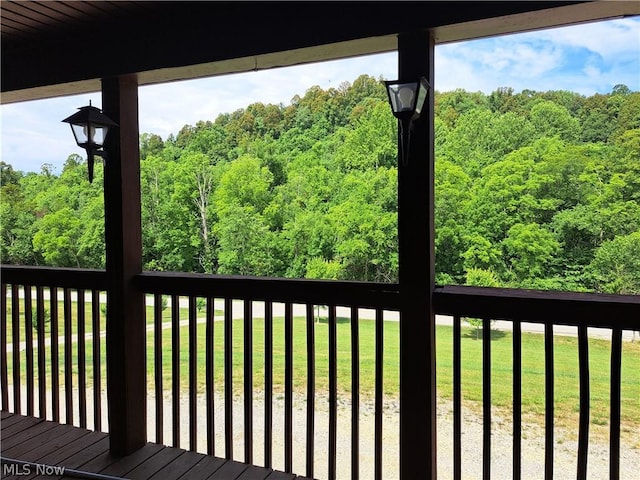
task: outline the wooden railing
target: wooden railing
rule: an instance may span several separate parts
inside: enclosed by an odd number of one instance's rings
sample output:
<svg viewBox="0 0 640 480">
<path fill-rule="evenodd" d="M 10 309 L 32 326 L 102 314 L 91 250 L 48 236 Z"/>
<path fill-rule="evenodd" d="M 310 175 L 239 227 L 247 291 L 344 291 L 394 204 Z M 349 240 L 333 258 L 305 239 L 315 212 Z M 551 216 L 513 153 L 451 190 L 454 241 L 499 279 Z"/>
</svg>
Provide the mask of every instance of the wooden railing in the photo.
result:
<svg viewBox="0 0 640 480">
<path fill-rule="evenodd" d="M 373 377 L 372 460 L 367 466 L 376 479 L 397 477 L 398 465 L 383 464 L 387 449 L 400 447 L 384 437 L 385 368 L 398 368 L 397 353 L 389 353 L 388 319 L 398 319 L 403 308 L 397 284 L 229 277 L 193 274 L 144 272 L 136 277 L 136 287 L 147 295 L 149 425 L 150 440 L 318 478 L 361 478 L 363 471 L 362 432 L 362 374 Z M 99 420 L 105 415 L 103 366 L 105 325 L 101 321 L 101 293 L 107 288 L 104 271 L 3 266 L 0 316 L 2 409 L 62 421 L 60 400 L 64 395 L 64 421 L 98 430 L 109 427 Z M 513 326 L 512 478 L 522 478 L 522 322 L 540 323 L 544 326 L 545 360 L 545 479 L 553 478 L 554 452 L 554 325 L 577 326 L 580 388 L 579 437 L 577 452 L 577 479 L 586 478 L 590 415 L 588 327 L 611 328 L 610 423 L 610 479 L 620 478 L 620 391 L 623 330 L 640 330 L 640 297 L 465 287 L 437 287 L 433 295 L 435 312 L 453 317 L 453 478 L 462 478 L 462 320 L 467 317 L 482 318 L 484 331 L 489 333 L 491 320 L 509 320 Z M 491 337 L 487 334 L 482 339 L 482 477 L 491 479 L 492 439 Z M 345 432 L 338 411 L 346 403 L 350 417 L 348 449 L 338 447 L 337 438 Z M 350 383 L 345 385 L 337 367 L 346 361 Z M 364 318 L 372 322 L 373 335 L 361 335 Z M 326 325 L 317 323 L 316 311 L 322 305 L 326 314 Z M 348 455 L 349 475 L 338 466 L 338 458 Z M 318 404 L 326 398 L 328 415 L 319 415 Z M 282 397 L 282 415 L 273 414 L 277 398 Z M 47 334 L 44 319 L 48 304 L 51 320 Z M 371 364 L 362 356 L 365 349 L 374 353 Z M 92 402 L 87 406 L 86 389 L 91 384 Z M 293 427 L 303 422 L 303 438 Z M 92 353 L 87 359 L 85 342 L 89 340 Z M 303 417 L 294 404 L 301 397 Z M 86 301 L 90 304 L 90 323 L 85 313 Z M 338 336 L 339 329 L 348 334 L 348 341 Z M 63 334 L 59 336 L 58 318 L 62 320 Z M 87 421 L 87 411 L 93 416 L 93 423 Z"/>
<path fill-rule="evenodd" d="M 153 295 L 153 354 L 149 370 L 154 372 L 153 393 L 155 400 L 155 439 L 161 443 L 166 440 L 165 429 L 169 433 L 173 447 L 182 445 L 180 404 L 186 390 L 181 388 L 181 342 L 188 351 L 188 448 L 195 451 L 205 447 L 208 454 L 234 458 L 234 434 L 238 423 L 242 425 L 242 456 L 235 459 L 312 477 L 338 478 L 337 455 L 345 453 L 337 451 L 338 423 L 338 398 L 344 398 L 351 406 L 351 440 L 349 444 L 352 478 L 359 478 L 361 437 L 359 433 L 360 415 L 360 349 L 359 320 L 363 310 L 371 311 L 375 327 L 374 346 L 374 438 L 375 476 L 382 479 L 383 352 L 384 322 L 389 313 L 399 309 L 397 286 L 386 284 L 212 276 L 208 275 L 145 272 L 138 276 L 138 287 L 146 293 Z M 349 323 L 350 393 L 338 392 L 338 318 Z M 214 377 L 215 335 L 224 336 L 217 348 L 221 349 L 224 368 L 223 397 L 217 402 L 215 393 L 217 386 Z M 302 394 L 306 405 L 304 439 L 293 433 L 295 392 Z M 316 308 L 321 305 L 327 310 L 327 352 L 318 352 Z M 198 390 L 205 388 L 206 447 L 198 443 Z M 284 398 L 284 413 L 280 439 L 274 432 L 274 387 L 281 391 Z M 170 298 L 171 350 L 163 349 L 163 296 Z M 328 392 L 316 390 L 317 372 L 316 357 L 325 355 L 327 359 Z M 261 438 L 254 437 L 254 396 L 258 393 L 262 398 L 264 418 Z M 234 421 L 234 399 L 238 385 L 233 365 L 241 364 L 242 422 Z M 305 385 L 294 388 L 294 371 L 302 366 L 294 363 L 294 350 L 304 351 Z M 220 402 L 224 405 L 224 448 L 216 443 L 215 413 Z M 274 351 L 274 319 L 282 316 L 284 342 L 280 351 Z M 316 413 L 316 403 L 326 394 L 328 401 L 328 424 L 321 426 Z M 282 385 L 274 385 L 275 357 L 284 356 L 284 372 Z M 204 309 L 204 341 L 198 343 L 198 302 Z M 163 422 L 166 393 L 171 397 L 171 425 L 167 429 Z M 164 380 L 163 355 L 171 355 L 169 392 Z M 198 383 L 197 358 L 202 353 L 205 357 L 204 385 Z M 261 351 L 262 378 L 256 378 L 254 362 Z M 321 429 L 327 444 L 316 445 L 316 437 Z M 241 341 L 236 343 L 234 327 L 241 324 Z M 281 453 L 282 464 L 274 465 L 274 453 Z M 294 324 L 304 330 L 304 335 L 294 335 Z M 234 355 L 236 349 L 242 349 L 242 360 Z M 281 445 L 283 452 L 274 452 L 274 444 Z M 256 460 L 253 453 L 261 449 L 260 459 Z M 185 305 L 187 312 L 181 316 L 180 305 Z M 185 343 L 180 338 L 185 332 L 188 338 Z M 256 391 L 255 384 L 261 385 L 261 393 Z M 217 334 L 217 323 L 223 331 Z M 187 324 L 180 329 L 182 319 Z"/>
<path fill-rule="evenodd" d="M 100 431 L 104 427 L 102 419 L 106 414 L 106 404 L 102 395 L 105 389 L 104 366 L 104 336 L 100 334 L 105 329 L 101 295 L 107 289 L 104 271 L 90 270 L 2 266 L 0 322 L 1 404 L 3 410 L 35 416 L 42 417 Z M 91 404 L 87 403 L 87 388 L 91 390 Z M 91 426 L 87 420 L 88 412 L 93 419 Z M 88 344 L 91 351 L 90 359 L 86 356 Z M 13 381 L 9 382 L 9 371 Z"/>
<path fill-rule="evenodd" d="M 577 326 L 579 367 L 579 430 L 576 479 L 587 479 L 587 457 L 589 444 L 590 404 L 588 327 L 611 328 L 610 420 L 609 479 L 614 480 L 620 478 L 620 400 L 622 341 L 622 330 L 640 330 L 640 297 L 566 292 L 548 292 L 506 289 L 448 286 L 436 288 L 434 295 L 435 310 L 439 313 L 453 316 L 453 355 L 454 479 L 462 479 L 461 440 L 462 401 L 461 386 L 461 321 L 463 317 L 482 318 L 483 341 L 482 396 L 483 411 L 482 474 L 483 479 L 491 479 L 491 345 L 490 320 L 508 320 L 512 322 L 513 396 L 512 414 L 513 428 L 512 462 L 514 479 L 521 479 L 522 445 L 522 322 L 544 324 L 545 364 L 545 444 L 544 479 L 554 479 L 554 356 L 553 325 Z"/>
</svg>

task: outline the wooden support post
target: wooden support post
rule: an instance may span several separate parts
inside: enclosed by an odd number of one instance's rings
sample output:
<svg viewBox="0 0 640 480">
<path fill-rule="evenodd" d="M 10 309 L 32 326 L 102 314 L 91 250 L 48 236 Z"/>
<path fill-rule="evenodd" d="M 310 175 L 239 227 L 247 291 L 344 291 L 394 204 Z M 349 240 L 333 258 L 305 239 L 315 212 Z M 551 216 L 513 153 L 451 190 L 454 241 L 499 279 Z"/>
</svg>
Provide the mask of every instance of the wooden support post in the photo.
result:
<svg viewBox="0 0 640 480">
<path fill-rule="evenodd" d="M 431 89 L 421 117 L 413 123 L 407 166 L 399 162 L 398 183 L 399 284 L 402 303 L 400 316 L 400 479 L 422 478 L 436 479 L 436 445 L 435 318 L 432 299 L 435 282 L 434 225 L 434 114 L 433 89 Z M 433 87 L 434 41 L 428 30 L 398 35 L 399 81 L 416 81 L 423 75 Z"/>
<path fill-rule="evenodd" d="M 104 148 L 106 152 L 104 181 L 105 213 L 106 268 L 108 280 L 106 342 L 110 448 L 113 455 L 126 455 L 146 445 L 146 341 L 144 296 L 134 285 L 133 278 L 142 271 L 140 175 L 137 78 L 131 75 L 102 79 L 102 111 L 119 125 L 108 134 Z"/>
</svg>

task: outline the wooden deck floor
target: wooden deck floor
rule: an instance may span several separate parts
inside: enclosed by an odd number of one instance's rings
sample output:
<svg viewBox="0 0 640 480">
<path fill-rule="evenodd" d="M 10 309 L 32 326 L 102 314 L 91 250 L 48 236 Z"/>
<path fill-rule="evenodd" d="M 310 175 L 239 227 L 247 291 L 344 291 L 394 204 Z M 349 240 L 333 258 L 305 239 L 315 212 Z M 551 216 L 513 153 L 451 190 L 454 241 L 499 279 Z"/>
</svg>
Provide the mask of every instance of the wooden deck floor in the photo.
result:
<svg viewBox="0 0 640 480">
<path fill-rule="evenodd" d="M 84 472 L 134 480 L 207 480 L 278 480 L 305 479 L 294 475 L 183 450 L 150 443 L 127 457 L 115 457 L 110 454 L 108 434 L 55 423 L 36 418 L 2 412 L 0 419 L 0 453 L 3 460 L 1 479 L 21 479 L 34 478 L 50 480 L 54 478 L 62 479 L 79 478 L 75 471 Z M 67 476 L 36 476 L 36 466 L 15 466 L 14 475 L 3 459 L 12 459 L 40 465 L 66 467 Z M 30 470 L 32 475 L 23 475 Z M 49 467 L 49 472 L 56 471 Z"/>
</svg>

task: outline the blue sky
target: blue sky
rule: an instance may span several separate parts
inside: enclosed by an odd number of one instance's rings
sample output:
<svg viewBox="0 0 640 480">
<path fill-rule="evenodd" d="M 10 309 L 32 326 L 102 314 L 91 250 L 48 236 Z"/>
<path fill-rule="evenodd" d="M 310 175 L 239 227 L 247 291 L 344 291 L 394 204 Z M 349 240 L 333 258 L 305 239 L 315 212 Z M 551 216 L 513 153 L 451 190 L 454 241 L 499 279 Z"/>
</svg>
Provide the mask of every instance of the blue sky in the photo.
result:
<svg viewBox="0 0 640 480">
<path fill-rule="evenodd" d="M 615 85 L 624 84 L 634 91 L 640 91 L 640 17 L 629 18 L 436 46 L 435 88 L 441 92 L 458 88 L 489 93 L 499 87 L 511 87 L 517 92 L 527 89 L 539 91 L 554 90 L 570 90 L 585 95 L 610 92 Z M 308 88 L 317 85 L 323 88 L 338 87 L 343 81 L 353 82 L 361 73 L 393 80 L 397 75 L 396 53 L 390 53 L 321 63 L 143 87 L 139 90 L 140 131 L 159 134 L 164 139 L 186 124 L 194 124 L 200 120 L 214 120 L 220 113 L 231 112 L 255 102 L 289 104 L 294 95 L 303 95 Z M 17 170 L 39 172 L 45 162 L 54 166 L 54 173 L 60 173 L 63 164 L 70 153 L 85 154 L 75 144 L 69 127 L 60 121 L 91 101 L 93 105 L 100 106 L 100 92 L 90 94 L 65 97 L 0 106 L 2 160 L 10 164 Z"/>
</svg>

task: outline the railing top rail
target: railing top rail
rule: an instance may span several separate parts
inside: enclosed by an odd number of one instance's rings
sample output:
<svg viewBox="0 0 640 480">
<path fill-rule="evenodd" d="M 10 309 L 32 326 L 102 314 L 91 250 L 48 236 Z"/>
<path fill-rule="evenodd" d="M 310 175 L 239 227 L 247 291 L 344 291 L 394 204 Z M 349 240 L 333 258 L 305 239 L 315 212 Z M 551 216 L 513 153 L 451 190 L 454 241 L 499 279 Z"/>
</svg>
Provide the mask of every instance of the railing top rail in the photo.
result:
<svg viewBox="0 0 640 480">
<path fill-rule="evenodd" d="M 323 280 L 214 275 L 206 274 L 168 272 L 143 272 L 136 277 L 137 286 L 146 293 L 203 296 L 212 296 L 281 302 L 327 304 L 396 310 L 400 308 L 398 285 L 382 283 Z"/>
<path fill-rule="evenodd" d="M 518 320 L 536 323 L 549 321 L 561 325 L 585 325 L 606 328 L 618 327 L 631 330 L 640 330 L 640 296 L 591 293 L 460 286 L 441 286 L 435 288 L 433 295 L 434 309 L 437 314 L 503 320 Z M 135 279 L 137 285 L 143 292 L 169 295 L 210 296 L 283 302 L 338 305 L 399 310 L 402 305 L 399 284 L 383 283 L 216 275 L 176 272 L 142 272 Z M 107 290 L 107 276 L 104 270 L 31 266 L 0 265 L 2 283 L 36 286 L 51 286 L 92 290 Z"/>
<path fill-rule="evenodd" d="M 640 330 L 640 295 L 619 295 L 577 292 L 542 291 L 534 290 L 462 286 L 435 287 L 434 302 L 435 311 L 439 314 L 492 319 L 493 320 L 518 320 L 535 323 L 540 323 L 549 321 L 555 324 L 574 326 L 587 324 L 592 327 L 612 328 L 617 327 L 632 330 Z"/>
<path fill-rule="evenodd" d="M 85 289 L 90 290 L 107 290 L 107 279 L 105 270 L 91 269 L 67 268 L 35 266 L 9 265 L 3 264 L 0 267 L 0 276 L 3 283 L 20 285 Z"/>
</svg>

